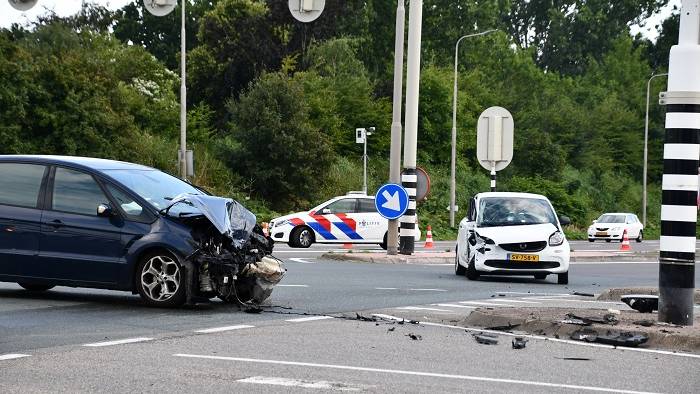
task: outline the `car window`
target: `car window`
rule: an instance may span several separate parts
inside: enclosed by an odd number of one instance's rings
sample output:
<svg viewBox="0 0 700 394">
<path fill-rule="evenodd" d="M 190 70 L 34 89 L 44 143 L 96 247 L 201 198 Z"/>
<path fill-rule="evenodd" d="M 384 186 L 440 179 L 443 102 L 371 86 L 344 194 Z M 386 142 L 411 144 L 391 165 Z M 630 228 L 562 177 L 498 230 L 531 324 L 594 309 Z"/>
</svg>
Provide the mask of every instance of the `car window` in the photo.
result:
<svg viewBox="0 0 700 394">
<path fill-rule="evenodd" d="M 514 197 L 488 197 L 480 200 L 477 225 L 481 227 L 500 226 L 527 225 L 548 223 L 557 224 L 556 217 L 549 203 L 545 200 L 541 199 Z"/>
<path fill-rule="evenodd" d="M 139 217 L 144 211 L 142 206 L 140 205 L 132 198 L 125 193 L 113 186 L 108 184 L 107 188 L 109 192 L 119 205 L 126 215 L 134 217 Z"/>
<path fill-rule="evenodd" d="M 469 221 L 475 221 L 476 219 L 476 208 L 475 199 L 471 198 L 469 202 L 468 214 L 467 219 Z"/>
<path fill-rule="evenodd" d="M 628 215 L 627 218 L 627 222 L 631 224 L 637 223 L 636 222 L 636 221 L 633 215 Z"/>
<path fill-rule="evenodd" d="M 109 201 L 91 175 L 81 172 L 59 167 L 55 172 L 52 205 L 53 210 L 72 213 L 88 215 L 97 215 L 97 208 L 99 204 L 109 203 Z"/>
<path fill-rule="evenodd" d="M 41 185 L 46 167 L 42 165 L 6 163 L 0 164 L 0 194 L 0 204 L 19 206 L 23 207 L 36 208 Z"/>
<path fill-rule="evenodd" d="M 598 223 L 625 223 L 625 215 L 604 215 L 599 218 Z"/>
<path fill-rule="evenodd" d="M 331 214 L 340 213 L 352 213 L 356 212 L 356 199 L 342 199 L 327 205 L 325 209 L 329 209 Z"/>
<path fill-rule="evenodd" d="M 104 173 L 112 177 L 136 194 L 152 205 L 156 209 L 160 210 L 169 206 L 174 198 L 181 194 L 189 194 L 202 195 L 206 193 L 189 184 L 177 178 L 157 170 L 105 170 Z M 181 210 L 191 210 L 191 207 L 187 208 L 182 204 L 176 204 L 170 212 L 173 215 L 179 214 Z"/>
<path fill-rule="evenodd" d="M 377 212 L 374 199 L 369 199 L 365 198 L 363 199 L 359 199 L 359 205 L 358 212 L 363 213 L 375 213 Z"/>
</svg>

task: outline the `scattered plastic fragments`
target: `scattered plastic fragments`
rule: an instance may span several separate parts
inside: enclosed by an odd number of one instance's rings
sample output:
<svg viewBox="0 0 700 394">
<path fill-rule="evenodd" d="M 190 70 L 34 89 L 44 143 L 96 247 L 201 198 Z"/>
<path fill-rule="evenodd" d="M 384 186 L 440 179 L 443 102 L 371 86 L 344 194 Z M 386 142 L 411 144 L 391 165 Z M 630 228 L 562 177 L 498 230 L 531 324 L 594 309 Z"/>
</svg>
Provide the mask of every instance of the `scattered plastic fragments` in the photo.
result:
<svg viewBox="0 0 700 394">
<path fill-rule="evenodd" d="M 555 359 L 565 360 L 570 361 L 591 361 L 591 359 L 590 358 L 578 357 L 555 357 Z"/>
<path fill-rule="evenodd" d="M 621 301 L 625 303 L 634 309 L 640 312 L 645 313 L 650 313 L 658 309 L 658 296 L 654 295 L 641 295 L 637 294 L 635 295 L 625 295 L 621 296 Z"/>
<path fill-rule="evenodd" d="M 572 295 L 582 296 L 589 297 L 594 297 L 595 295 L 590 293 L 578 292 L 573 292 Z"/>
<path fill-rule="evenodd" d="M 571 335 L 571 339 L 588 342 L 594 342 L 616 346 L 631 347 L 636 347 L 647 342 L 649 338 L 644 334 L 639 334 L 628 332 L 609 331 L 605 334 L 599 334 L 597 331 L 589 329 L 583 329 L 575 332 Z"/>
<path fill-rule="evenodd" d="M 394 331 L 396 327 L 392 327 L 387 330 L 389 332 L 393 332 Z"/>
<path fill-rule="evenodd" d="M 637 320 L 639 321 L 634 321 L 633 324 L 640 325 L 646 327 L 650 327 L 654 325 L 655 323 L 654 321 L 650 320 Z"/>
<path fill-rule="evenodd" d="M 478 334 L 473 334 L 474 339 L 480 344 L 490 345 L 494 345 L 498 344 L 498 336 L 494 334 L 482 333 L 476 333 Z"/>
<path fill-rule="evenodd" d="M 522 337 L 515 337 L 512 341 L 512 348 L 515 349 L 523 349 L 525 348 L 528 341 Z"/>
<path fill-rule="evenodd" d="M 589 342 L 595 342 L 597 338 L 598 334 L 597 331 L 590 329 L 581 329 L 571 334 L 571 339 L 574 340 Z"/>
<path fill-rule="evenodd" d="M 376 317 L 368 317 L 361 315 L 358 313 L 356 313 L 356 316 L 357 320 L 363 321 L 374 322 L 376 321 Z"/>
<path fill-rule="evenodd" d="M 410 339 L 415 340 L 422 340 L 422 336 L 417 334 L 411 333 L 410 333 L 405 336 L 408 336 Z"/>
<path fill-rule="evenodd" d="M 520 326 L 520 324 L 514 324 L 508 323 L 508 325 L 497 326 L 489 327 L 485 328 L 488 330 L 497 331 L 510 331 L 514 328 L 516 328 Z"/>
</svg>

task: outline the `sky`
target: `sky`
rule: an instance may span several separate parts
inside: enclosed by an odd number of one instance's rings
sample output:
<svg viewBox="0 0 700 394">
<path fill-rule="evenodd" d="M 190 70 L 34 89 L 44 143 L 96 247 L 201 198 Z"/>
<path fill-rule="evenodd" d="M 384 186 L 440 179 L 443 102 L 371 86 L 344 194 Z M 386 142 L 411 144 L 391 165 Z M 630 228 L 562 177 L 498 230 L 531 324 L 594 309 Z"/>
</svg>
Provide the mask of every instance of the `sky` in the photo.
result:
<svg viewBox="0 0 700 394">
<path fill-rule="evenodd" d="M 25 13 L 20 12 L 11 7 L 7 0 L 0 0 L 0 27 L 8 27 L 13 23 L 19 23 L 23 24 L 27 22 L 36 20 L 36 16 L 46 13 L 47 9 L 52 10 L 60 16 L 68 16 L 77 13 L 81 7 L 82 0 L 39 0 L 36 6 Z M 640 32 L 649 39 L 655 40 L 658 34 L 654 26 L 659 24 L 671 14 L 674 5 L 680 8 L 681 0 L 670 0 L 669 5 L 660 12 L 652 17 L 646 22 L 644 27 L 636 26 L 632 26 L 632 35 Z M 112 9 L 118 9 L 133 0 L 92 0 L 93 2 L 103 4 Z"/>
</svg>

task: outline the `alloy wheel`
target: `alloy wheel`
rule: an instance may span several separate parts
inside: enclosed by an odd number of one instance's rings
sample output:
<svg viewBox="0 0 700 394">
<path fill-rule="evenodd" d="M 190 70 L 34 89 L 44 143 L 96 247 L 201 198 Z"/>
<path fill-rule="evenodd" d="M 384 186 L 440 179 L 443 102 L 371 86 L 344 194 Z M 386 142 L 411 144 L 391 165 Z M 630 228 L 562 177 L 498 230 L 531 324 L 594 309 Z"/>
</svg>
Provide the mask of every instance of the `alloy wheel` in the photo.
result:
<svg viewBox="0 0 700 394">
<path fill-rule="evenodd" d="M 141 285 L 146 296 L 152 300 L 158 302 L 166 301 L 176 294 L 180 286 L 180 270 L 178 265 L 171 257 L 159 255 L 151 258 L 144 264 L 141 275 Z"/>
</svg>

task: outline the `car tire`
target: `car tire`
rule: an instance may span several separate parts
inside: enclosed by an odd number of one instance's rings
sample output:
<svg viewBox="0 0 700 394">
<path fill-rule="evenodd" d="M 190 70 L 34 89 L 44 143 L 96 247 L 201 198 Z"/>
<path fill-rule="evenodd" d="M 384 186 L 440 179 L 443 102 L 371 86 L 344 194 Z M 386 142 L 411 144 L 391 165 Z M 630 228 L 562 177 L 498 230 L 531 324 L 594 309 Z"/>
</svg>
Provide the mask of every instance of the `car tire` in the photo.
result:
<svg viewBox="0 0 700 394">
<path fill-rule="evenodd" d="M 160 307 L 172 307 L 181 305 L 185 302 L 187 290 L 186 274 L 179 261 L 171 254 L 164 251 L 159 251 L 146 254 L 140 261 L 137 267 L 135 278 L 135 285 L 139 294 L 147 305 Z"/>
<path fill-rule="evenodd" d="M 568 270 L 567 272 L 559 274 L 558 275 L 558 281 L 557 279 L 558 284 L 563 285 L 564 285 L 568 284 L 569 280 L 568 279 Z"/>
<path fill-rule="evenodd" d="M 592 243 L 596 240 L 594 239 L 589 238 L 588 241 Z"/>
<path fill-rule="evenodd" d="M 476 270 L 475 265 L 475 259 L 473 256 L 470 260 L 470 261 L 466 270 L 466 275 L 467 279 L 472 280 L 476 280 L 478 279 L 480 275 L 478 271 Z"/>
<path fill-rule="evenodd" d="M 643 240 L 643 231 L 641 230 L 640 229 L 638 237 L 634 240 L 638 243 L 641 243 Z"/>
<path fill-rule="evenodd" d="M 18 282 L 19 287 L 20 286 L 26 290 L 34 292 L 41 292 L 46 291 L 56 286 L 53 285 L 39 284 L 34 283 Z"/>
<path fill-rule="evenodd" d="M 539 274 L 534 274 L 534 278 L 540 280 L 546 279 L 546 278 L 548 274 L 544 273 L 537 273 Z"/>
<path fill-rule="evenodd" d="M 464 276 L 466 273 L 467 269 L 459 263 L 459 252 L 457 246 L 455 249 L 455 275 L 460 276 Z"/>
<path fill-rule="evenodd" d="M 383 239 L 383 242 L 378 245 L 384 250 L 387 250 L 388 248 L 388 232 L 385 232 Z"/>
<path fill-rule="evenodd" d="M 312 245 L 314 241 L 314 237 L 313 232 L 309 227 L 305 226 L 299 226 L 292 231 L 290 237 L 290 242 L 294 247 L 301 248 L 308 248 Z"/>
<path fill-rule="evenodd" d="M 609 243 L 612 241 L 609 239 L 604 240 L 608 243 Z"/>
</svg>

